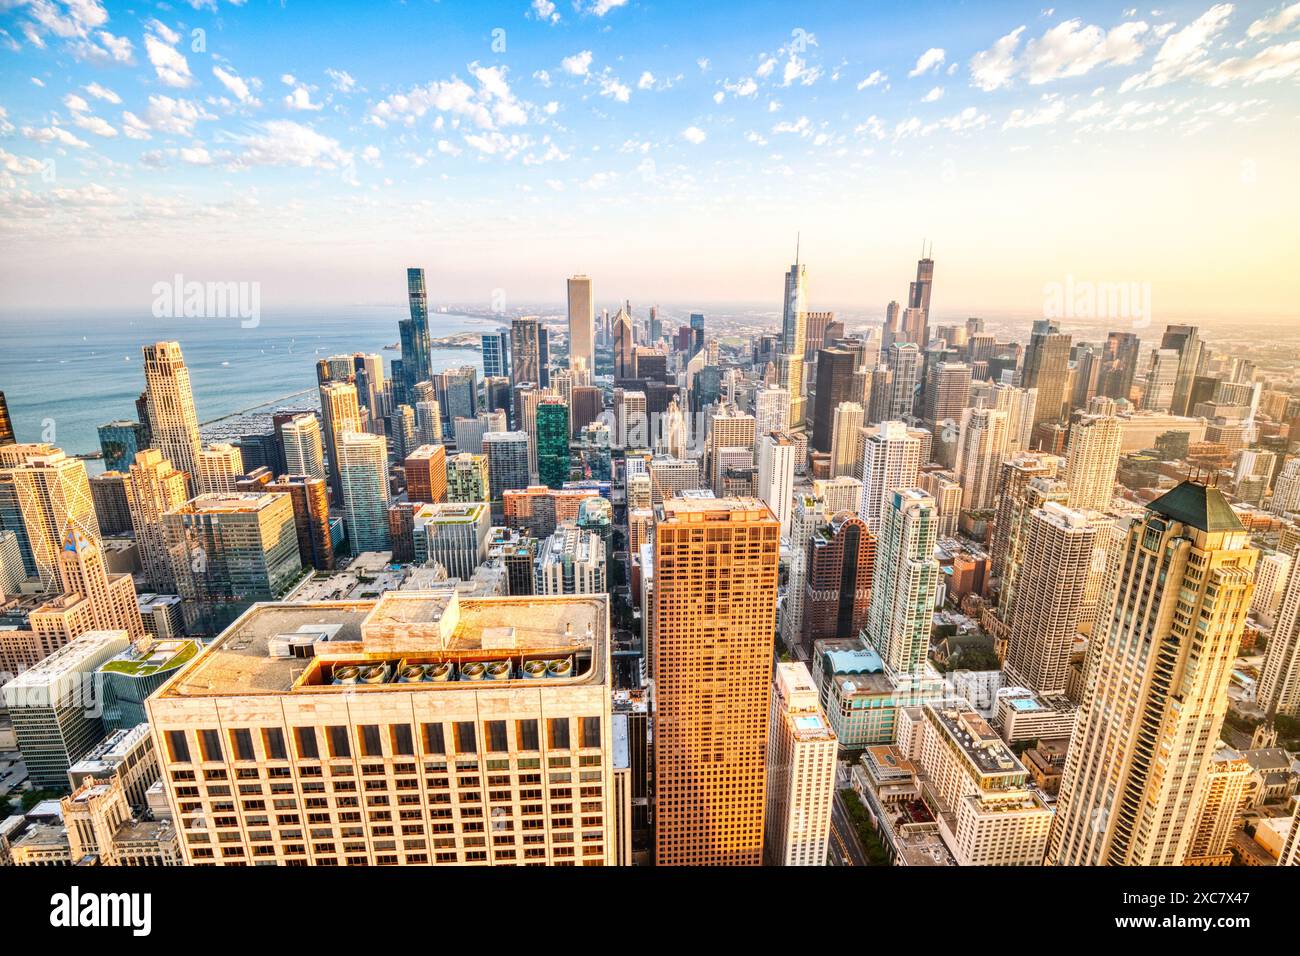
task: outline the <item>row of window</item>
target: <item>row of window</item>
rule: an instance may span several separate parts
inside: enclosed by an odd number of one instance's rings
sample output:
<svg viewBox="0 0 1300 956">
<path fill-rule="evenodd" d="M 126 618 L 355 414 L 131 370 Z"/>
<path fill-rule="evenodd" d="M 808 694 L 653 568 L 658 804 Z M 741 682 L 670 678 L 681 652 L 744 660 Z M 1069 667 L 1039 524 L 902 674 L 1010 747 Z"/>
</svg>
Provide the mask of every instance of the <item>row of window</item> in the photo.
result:
<svg viewBox="0 0 1300 956">
<path fill-rule="evenodd" d="M 415 729 L 409 724 L 387 725 L 365 724 L 356 726 L 356 747 L 361 757 L 415 756 Z M 238 761 L 255 761 L 254 732 L 260 734 L 263 753 L 268 760 L 289 760 L 289 754 L 284 731 L 277 726 L 258 729 L 236 728 L 227 732 L 231 759 Z M 479 754 L 478 727 L 474 720 L 451 723 L 451 742 L 455 755 Z M 487 753 L 511 752 L 508 720 L 483 721 L 483 751 Z M 537 719 L 514 720 L 514 751 L 540 751 L 542 723 Z M 353 737 L 347 725 L 324 726 L 326 748 L 329 758 L 350 758 L 353 754 Z M 424 723 L 418 726 L 422 750 L 425 755 L 447 755 L 449 742 L 445 724 Z M 293 728 L 295 753 L 299 759 L 321 759 L 320 737 L 315 726 Z M 221 732 L 215 729 L 199 729 L 196 736 L 203 761 L 223 761 L 227 759 Z M 572 746 L 570 718 L 551 718 L 546 720 L 546 737 L 548 750 L 567 750 Z M 172 763 L 193 763 L 188 734 L 184 730 L 168 730 L 165 735 Z M 578 746 L 585 749 L 601 748 L 601 717 L 579 717 Z"/>
</svg>

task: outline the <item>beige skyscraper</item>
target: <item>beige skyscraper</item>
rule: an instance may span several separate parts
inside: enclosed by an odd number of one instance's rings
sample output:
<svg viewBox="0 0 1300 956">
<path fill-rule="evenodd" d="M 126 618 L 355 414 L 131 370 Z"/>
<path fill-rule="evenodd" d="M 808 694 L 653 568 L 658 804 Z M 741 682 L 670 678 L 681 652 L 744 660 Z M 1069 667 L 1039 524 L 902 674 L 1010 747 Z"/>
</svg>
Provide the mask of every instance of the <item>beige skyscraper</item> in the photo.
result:
<svg viewBox="0 0 1300 956">
<path fill-rule="evenodd" d="M 781 614 L 781 638 L 791 651 L 800 644 L 804 609 L 804 595 L 808 572 L 809 544 L 812 538 L 836 513 L 821 496 L 801 494 L 796 497 L 792 514 L 789 534 L 790 556 L 786 597 Z"/>
<path fill-rule="evenodd" d="M 188 369 L 185 365 L 179 342 L 157 342 L 143 348 L 148 419 L 153 443 L 176 468 L 192 476 L 196 476 L 201 440 Z"/>
<path fill-rule="evenodd" d="M 771 690 L 766 817 L 766 853 L 769 863 L 782 866 L 825 866 L 834 792 L 838 743 L 820 704 L 818 691 L 805 662 L 778 663 Z"/>
<path fill-rule="evenodd" d="M 779 523 L 764 503 L 755 499 L 678 499 L 665 501 L 654 535 L 653 641 L 654 713 L 655 860 L 658 865 L 760 865 L 762 861 L 768 731 L 779 554 Z"/>
<path fill-rule="evenodd" d="M 783 535 L 788 535 L 790 528 L 790 519 L 793 506 L 795 459 L 795 445 L 790 435 L 779 432 L 773 432 L 762 436 L 758 448 L 758 474 L 757 495 L 765 502 L 780 521 Z"/>
<path fill-rule="evenodd" d="M 865 424 L 865 411 L 862 405 L 856 402 L 844 402 L 834 407 L 830 455 L 831 477 L 854 476 L 860 463 L 857 456 L 857 440 L 858 432 Z"/>
<path fill-rule="evenodd" d="M 592 280 L 586 275 L 575 275 L 567 280 L 569 351 L 570 370 L 585 369 L 589 375 L 595 373 L 595 334 Z"/>
<path fill-rule="evenodd" d="M 1196 820 L 1194 832 L 1183 865 L 1231 865 L 1233 858 L 1229 848 L 1240 813 L 1245 807 L 1251 782 L 1254 775 L 1250 762 L 1239 752 L 1223 745 L 1217 749 L 1206 771 L 1203 798 Z"/>
<path fill-rule="evenodd" d="M 1023 533 L 1025 540 L 1014 607 L 1010 608 L 1008 650 L 1004 667 L 1008 683 L 1029 688 L 1043 694 L 1065 693 L 1069 675 L 1070 656 L 1082 613 L 1098 530 L 1084 514 L 1050 501 L 1029 513 Z"/>
<path fill-rule="evenodd" d="M 201 448 L 197 457 L 197 494 L 223 494 L 235 492 L 238 480 L 244 472 L 241 450 L 230 443 L 214 443 Z"/>
<path fill-rule="evenodd" d="M 326 451 L 330 460 L 330 481 L 332 497 L 336 505 L 343 506 L 343 497 L 339 449 L 343 436 L 351 432 L 363 432 L 360 410 L 355 384 L 345 382 L 328 382 L 320 386 L 320 392 Z"/>
<path fill-rule="evenodd" d="M 30 623 L 46 654 L 90 631 L 124 631 L 132 641 L 144 640 L 145 632 L 130 574 L 109 574 L 99 544 L 74 519 L 66 524 L 59 557 L 64 593 L 31 612 Z"/>
<path fill-rule="evenodd" d="M 1071 426 L 1064 478 L 1070 488 L 1070 507 L 1094 511 L 1109 509 L 1113 495 L 1122 439 L 1120 420 L 1114 416 L 1084 415 Z"/>
<path fill-rule="evenodd" d="M 1008 438 L 1008 413 L 989 408 L 967 408 L 962 412 L 955 471 L 962 488 L 962 508 L 967 511 L 987 511 L 994 507 L 1001 466 L 1006 454 Z"/>
<path fill-rule="evenodd" d="M 1036 478 L 1054 479 L 1063 461 L 1056 456 L 1037 453 L 1018 452 L 1002 463 L 997 494 L 997 505 L 991 547 L 992 576 L 998 580 L 1006 578 L 1009 561 L 1019 559 L 1015 537 L 1019 530 L 1023 516 L 1030 508 L 1027 490 L 1031 481 Z"/>
<path fill-rule="evenodd" d="M 124 483 L 134 533 L 144 575 L 154 591 L 165 594 L 177 593 L 173 563 L 167 551 L 167 540 L 163 525 L 163 514 L 180 507 L 187 501 L 186 476 L 163 457 L 162 452 L 151 448 L 138 452 Z"/>
<path fill-rule="evenodd" d="M 1257 551 L 1249 545 L 1249 535 L 1218 489 L 1187 480 L 1149 505 L 1146 515 L 1131 526 L 1107 607 L 1090 643 L 1083 700 L 1066 760 L 1047 861 L 1059 865 L 1180 865 L 1187 856 L 1206 787 L 1208 768 L 1227 707 L 1227 688 L 1250 602 Z"/>
<path fill-rule="evenodd" d="M 790 428 L 790 395 L 784 388 L 759 385 L 755 392 L 754 403 L 755 437 L 756 446 L 763 436 L 772 432 L 787 432 Z"/>
<path fill-rule="evenodd" d="M 452 590 L 388 592 L 375 601 L 260 604 L 248 610 L 204 651 L 148 699 L 147 706 L 168 798 L 187 863 L 334 865 L 612 865 L 620 863 L 615 836 L 620 827 L 614 795 L 608 598 L 603 595 L 461 599 Z M 189 784 L 188 780 L 246 780 L 252 773 L 271 781 L 275 813 L 300 821 L 268 825 L 269 797 L 232 800 L 213 787 Z"/>
<path fill-rule="evenodd" d="M 1293 555 L 1277 619 L 1267 646 L 1256 697 L 1258 706 L 1268 713 L 1293 717 L 1300 716 L 1300 561 Z"/>
<path fill-rule="evenodd" d="M 900 488 L 910 488 L 916 484 L 918 471 L 923 461 L 922 442 L 902 421 L 887 421 L 861 430 L 863 453 L 861 471 L 863 486 L 859 515 L 867 524 L 872 534 L 879 537 L 885 513 L 893 499 L 893 492 Z"/>
<path fill-rule="evenodd" d="M 890 500 L 878 537 L 875 579 L 872 584 L 866 636 L 879 653 L 888 671 L 895 674 L 916 674 L 922 671 L 927 660 L 940 572 L 939 563 L 934 556 L 938 519 L 935 500 L 918 488 L 899 488 L 890 492 Z"/>
<path fill-rule="evenodd" d="M 361 432 L 344 433 L 337 445 L 337 465 L 341 481 L 345 526 L 352 553 L 387 550 L 390 542 L 387 515 L 389 500 L 388 462 L 387 443 L 385 437 Z"/>
<path fill-rule="evenodd" d="M 51 454 L 35 456 L 11 471 L 18 505 L 42 587 L 47 593 L 66 589 L 60 575 L 60 554 L 68 521 L 74 521 L 92 541 L 99 542 L 100 531 L 85 467 L 80 460 L 66 456 L 60 449 Z"/>
<path fill-rule="evenodd" d="M 303 414 L 296 416 L 281 426 L 281 434 L 284 450 L 287 473 L 294 475 L 305 475 L 315 478 L 326 478 L 321 422 L 314 414 Z"/>
</svg>

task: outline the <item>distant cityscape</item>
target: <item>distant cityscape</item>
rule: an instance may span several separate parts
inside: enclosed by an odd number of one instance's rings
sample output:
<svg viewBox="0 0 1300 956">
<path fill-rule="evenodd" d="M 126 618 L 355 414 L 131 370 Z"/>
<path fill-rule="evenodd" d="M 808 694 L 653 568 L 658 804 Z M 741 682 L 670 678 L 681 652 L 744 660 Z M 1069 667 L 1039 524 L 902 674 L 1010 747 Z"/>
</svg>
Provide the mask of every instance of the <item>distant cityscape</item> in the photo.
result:
<svg viewBox="0 0 1300 956">
<path fill-rule="evenodd" d="M 713 322 L 703 310 L 671 322 L 654 306 L 600 306 L 593 276 L 569 276 L 563 317 L 503 316 L 493 330 L 439 344 L 425 268 L 408 268 L 395 350 L 312 356 L 317 385 L 204 426 L 180 341 L 144 345 L 135 407 L 102 408 L 98 473 L 53 443 L 16 433 L 0 394 L 0 798 L 0 863 L 19 865 L 1107 866 L 1274 866 L 1300 863 L 1300 478 L 1297 344 L 1288 340 L 1227 348 L 1197 325 L 1115 321 L 1105 335 L 1079 336 L 1066 317 L 1044 316 L 1021 343 L 980 318 L 931 318 L 931 297 L 943 273 L 929 253 L 879 321 L 849 324 L 811 299 L 808 263 L 797 258 L 782 275 L 779 327 Z M 442 368 L 438 345 L 475 346 L 478 363 Z"/>
</svg>

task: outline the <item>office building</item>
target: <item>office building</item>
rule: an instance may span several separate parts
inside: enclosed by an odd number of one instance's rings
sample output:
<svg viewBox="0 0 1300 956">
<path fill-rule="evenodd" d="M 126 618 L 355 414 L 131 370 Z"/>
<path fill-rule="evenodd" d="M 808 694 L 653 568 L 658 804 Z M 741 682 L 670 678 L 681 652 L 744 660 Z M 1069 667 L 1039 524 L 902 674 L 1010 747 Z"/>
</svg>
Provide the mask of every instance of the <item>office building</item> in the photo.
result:
<svg viewBox="0 0 1300 956">
<path fill-rule="evenodd" d="M 914 487 L 923 458 L 920 439 L 901 421 L 888 421 L 862 429 L 860 442 L 863 450 L 861 461 L 862 498 L 858 511 L 871 533 L 879 538 L 885 513 L 892 503 L 894 489 Z"/>
<path fill-rule="evenodd" d="M 490 501 L 488 462 L 487 455 L 463 452 L 454 455 L 446 461 L 446 500 L 450 502 L 461 502 Z"/>
<path fill-rule="evenodd" d="M 178 342 L 160 342 L 143 347 L 147 415 L 152 444 L 180 471 L 195 477 L 201 441 L 189 374 Z"/>
<path fill-rule="evenodd" d="M 132 577 L 128 574 L 109 574 L 100 544 L 71 519 L 66 526 L 59 558 L 63 593 L 33 610 L 29 616 L 29 622 L 45 654 L 89 631 L 124 631 L 131 640 L 142 640 L 145 636 Z"/>
<path fill-rule="evenodd" d="M 757 496 L 765 502 L 780 522 L 783 535 L 788 535 L 793 504 L 795 461 L 795 444 L 788 434 L 774 432 L 761 436 L 758 447 L 758 475 Z"/>
<path fill-rule="evenodd" d="M 1227 707 L 1227 688 L 1250 601 L 1257 555 L 1243 526 L 1218 489 L 1187 480 L 1150 504 L 1144 517 L 1133 522 L 1121 553 L 1114 595 L 1094 634 L 1085 690 L 1062 781 L 1047 862 L 1059 865 L 1180 865 L 1188 852 L 1210 762 Z"/>
<path fill-rule="evenodd" d="M 344 520 L 350 549 L 353 555 L 369 551 L 383 551 L 388 549 L 387 509 L 390 500 L 388 476 L 388 453 L 386 440 L 383 436 L 360 432 L 344 433 L 338 443 L 338 469 L 342 494 Z"/>
<path fill-rule="evenodd" d="M 325 449 L 329 456 L 329 471 L 332 500 L 340 507 L 344 505 L 340 456 L 343 437 L 348 434 L 364 432 L 355 384 L 345 382 L 328 382 L 320 386 L 320 392 Z"/>
<path fill-rule="evenodd" d="M 978 512 L 991 510 L 996 502 L 997 484 L 1001 467 L 1006 455 L 1009 434 L 1007 413 L 990 408 L 967 408 L 962 413 L 960 430 L 958 435 L 955 473 L 962 490 L 962 510 Z"/>
<path fill-rule="evenodd" d="M 116 420 L 97 427 L 98 435 L 105 471 L 125 472 L 138 452 L 149 446 L 149 430 L 146 424 L 133 420 Z"/>
<path fill-rule="evenodd" d="M 831 811 L 835 788 L 837 742 L 819 702 L 818 694 L 806 664 L 795 662 L 777 664 L 771 691 L 768 739 L 768 766 L 765 846 L 768 863 L 781 866 L 825 866 L 831 825 Z"/>
<path fill-rule="evenodd" d="M 568 333 L 569 366 L 571 370 L 585 369 L 589 374 L 595 374 L 595 331 L 592 280 L 584 275 L 576 275 L 567 279 Z"/>
<path fill-rule="evenodd" d="M 92 540 L 98 542 L 100 531 L 85 467 L 80 460 L 66 456 L 62 451 L 56 450 L 49 454 L 33 456 L 10 471 L 17 503 L 29 547 L 42 588 L 49 593 L 65 589 L 60 577 L 60 556 L 67 524 L 72 521 Z"/>
<path fill-rule="evenodd" d="M 780 523 L 758 499 L 677 498 L 664 502 L 654 537 L 652 670 L 656 683 L 653 721 L 656 865 L 760 865 L 762 861 L 768 729 L 779 553 Z"/>
<path fill-rule="evenodd" d="M 163 516 L 168 551 L 172 556 L 178 594 L 182 597 L 187 633 L 214 636 L 253 602 L 280 599 L 303 575 L 290 496 L 264 492 L 241 492 L 228 495 L 199 496 Z"/>
<path fill-rule="evenodd" d="M 832 450 L 836 412 L 843 403 L 856 401 L 862 396 L 856 391 L 854 374 L 857 366 L 857 355 L 852 351 L 841 348 L 825 348 L 817 351 L 813 425 L 810 446 L 814 451 L 828 452 Z"/>
<path fill-rule="evenodd" d="M 1289 717 L 1300 717 L 1300 563 L 1293 554 L 1283 591 L 1283 595 L 1276 621 L 1269 639 L 1256 693 L 1256 704 L 1269 715 L 1279 714 Z"/>
<path fill-rule="evenodd" d="M 939 562 L 934 556 L 938 520 L 934 500 L 918 488 L 903 487 L 892 490 L 876 544 L 876 567 L 871 589 L 867 626 L 868 639 L 891 673 L 914 674 L 921 671 L 927 659 L 939 582 Z"/>
<path fill-rule="evenodd" d="M 34 666 L 16 676 L 0 689 L 0 701 L 8 712 L 32 787 L 63 790 L 67 788 L 69 768 L 104 738 L 103 703 L 93 676 L 100 666 L 129 647 L 129 637 L 124 631 L 90 631 L 58 649 Z"/>
<path fill-rule="evenodd" d="M 197 455 L 196 486 L 198 494 L 223 494 L 235 491 L 237 481 L 244 473 L 242 456 L 238 448 L 228 443 L 214 443 L 200 449 Z"/>
<path fill-rule="evenodd" d="M 413 514 L 414 562 L 421 564 L 440 564 L 449 577 L 469 580 L 478 566 L 487 559 L 487 546 L 491 525 L 490 506 L 484 502 L 464 503 L 422 504 Z"/>
<path fill-rule="evenodd" d="M 505 491 L 528 488 L 530 481 L 529 456 L 529 435 L 524 431 L 493 432 L 483 436 L 483 446 L 488 465 L 491 499 L 494 504 L 502 500 Z"/>
<path fill-rule="evenodd" d="M 185 474 L 177 469 L 156 449 L 145 449 L 136 455 L 124 483 L 133 530 L 140 556 L 143 574 L 152 590 L 162 593 L 176 593 L 176 583 L 172 560 L 168 553 L 163 521 L 164 514 L 183 505 L 187 499 Z"/>
<path fill-rule="evenodd" d="M 1070 507 L 1083 510 L 1107 510 L 1111 506 L 1122 441 L 1120 423 L 1114 416 L 1084 415 L 1071 425 L 1065 468 L 1063 478 L 1070 487 Z"/>
<path fill-rule="evenodd" d="M 403 466 L 405 476 L 408 501 L 426 503 L 437 503 L 447 499 L 447 468 L 445 448 L 442 444 L 425 444 L 414 449 L 404 460 Z"/>
<path fill-rule="evenodd" d="M 1059 322 L 1053 319 L 1035 320 L 1025 356 L 1019 383 L 1020 387 L 1037 389 L 1037 400 L 1034 415 L 1034 425 L 1057 422 L 1062 416 L 1068 396 L 1069 364 L 1071 348 L 1071 335 L 1061 332 Z"/>
<path fill-rule="evenodd" d="M 292 504 L 300 561 L 303 568 L 313 568 L 319 571 L 331 570 L 336 566 L 328 503 L 328 491 L 324 479 L 307 475 L 282 475 L 282 476 L 265 484 L 265 492 L 288 495 Z"/>
<path fill-rule="evenodd" d="M 168 798 L 187 863 L 339 865 L 612 865 L 615 861 L 609 611 L 605 595 L 460 599 L 454 590 L 388 592 L 376 601 L 265 605 L 253 608 L 147 702 Z M 324 813 L 308 837 L 303 829 L 265 827 L 263 809 L 239 803 L 229 813 L 218 808 L 226 799 L 205 789 L 195 794 L 184 781 L 191 775 L 237 777 L 252 766 L 283 780 L 279 798 L 296 811 Z M 322 794 L 320 779 L 357 780 L 365 775 L 365 796 L 337 786 Z M 228 838 L 214 843 L 209 820 L 231 817 Z M 491 814 L 482 799 L 491 780 Z"/>
<path fill-rule="evenodd" d="M 536 410 L 536 431 L 537 467 L 540 483 L 558 489 L 570 478 L 569 421 L 567 404 L 559 398 L 545 398 L 538 402 Z"/>
<path fill-rule="evenodd" d="M 536 572 L 533 593 L 538 595 L 599 594 L 607 591 L 606 549 L 604 542 L 598 534 L 570 524 L 565 524 L 556 528 L 555 532 L 541 544 L 536 560 Z"/>
<path fill-rule="evenodd" d="M 801 641 L 809 656 L 815 640 L 856 637 L 867 625 L 875 567 L 877 543 L 862 520 L 852 511 L 831 512 L 827 510 L 830 519 L 812 534 L 807 544 L 806 571 L 804 575 Z"/>
<path fill-rule="evenodd" d="M 304 475 L 322 479 L 326 477 L 321 422 L 315 414 L 299 414 L 280 426 L 280 433 L 287 473 L 297 475 Z"/>
</svg>

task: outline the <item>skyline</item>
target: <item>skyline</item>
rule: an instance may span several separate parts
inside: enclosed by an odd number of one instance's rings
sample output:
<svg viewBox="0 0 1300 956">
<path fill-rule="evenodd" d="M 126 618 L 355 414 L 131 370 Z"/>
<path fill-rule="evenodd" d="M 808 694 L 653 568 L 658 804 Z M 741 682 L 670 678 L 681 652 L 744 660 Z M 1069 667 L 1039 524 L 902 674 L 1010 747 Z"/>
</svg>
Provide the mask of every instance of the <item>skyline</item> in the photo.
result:
<svg viewBox="0 0 1300 956">
<path fill-rule="evenodd" d="M 0 104 L 0 207 L 13 253 L 3 266 L 7 310 L 148 309 L 153 284 L 179 273 L 200 281 L 258 282 L 266 313 L 318 304 L 400 302 L 391 262 L 425 265 L 433 303 L 563 303 L 565 276 L 592 275 L 598 302 L 775 303 L 774 273 L 789 265 L 800 233 L 812 305 L 876 315 L 898 298 L 923 240 L 933 241 L 942 276 L 934 314 L 1041 313 L 1049 283 L 1145 283 L 1152 291 L 1156 323 L 1177 317 L 1283 320 L 1294 315 L 1286 276 L 1300 244 L 1288 226 L 1300 213 L 1300 189 L 1286 173 L 1284 125 L 1296 121 L 1300 4 L 1186 2 L 1149 10 L 1084 2 L 1050 10 L 1034 3 L 976 12 L 946 1 L 898 12 L 831 3 L 794 15 L 779 4 L 754 4 L 749 14 L 638 2 L 393 5 L 343 29 L 302 8 L 208 3 L 135 9 L 92 1 L 75 4 L 16 2 L 0 13 L 0 43 L 11 67 Z M 424 36 L 413 56 L 393 56 L 392 37 Z"/>
</svg>

